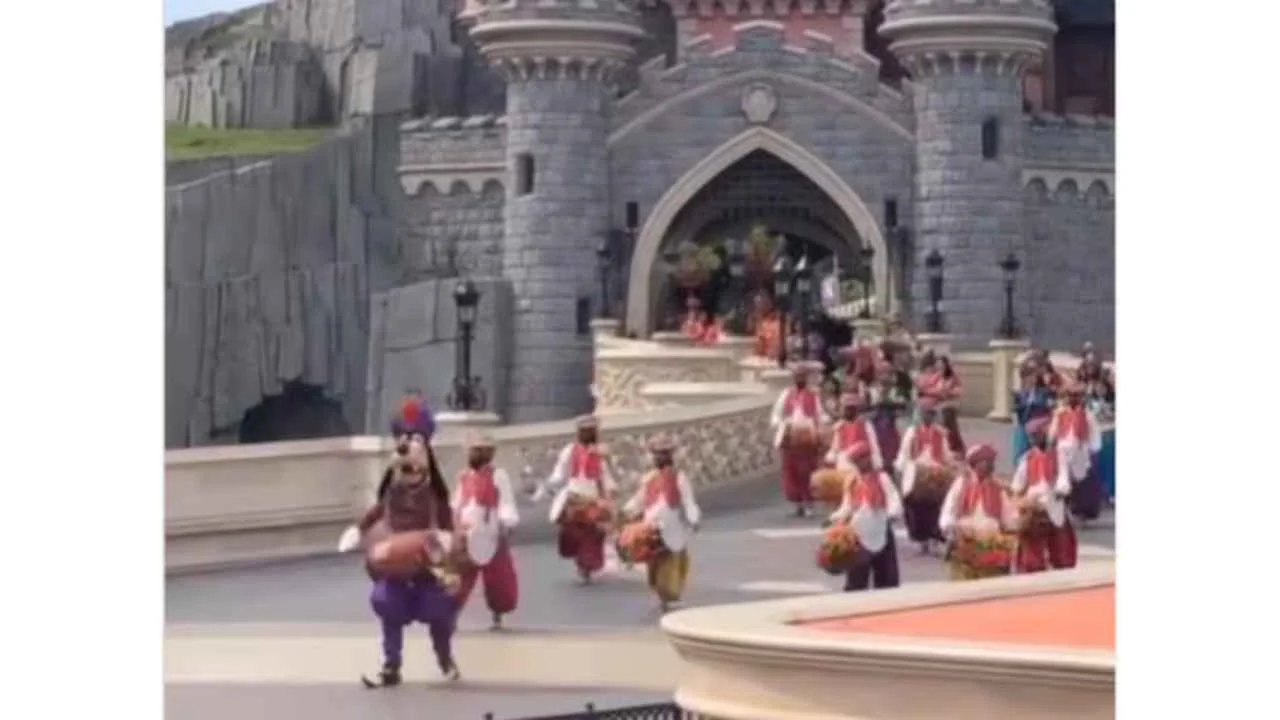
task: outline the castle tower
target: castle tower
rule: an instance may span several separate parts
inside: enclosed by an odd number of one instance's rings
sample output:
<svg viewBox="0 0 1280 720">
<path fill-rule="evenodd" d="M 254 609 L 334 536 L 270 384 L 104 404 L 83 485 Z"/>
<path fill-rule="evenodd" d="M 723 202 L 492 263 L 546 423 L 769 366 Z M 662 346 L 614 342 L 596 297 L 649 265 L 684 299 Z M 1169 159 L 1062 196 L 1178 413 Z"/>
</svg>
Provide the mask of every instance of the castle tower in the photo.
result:
<svg viewBox="0 0 1280 720">
<path fill-rule="evenodd" d="M 634 56 L 633 43 L 643 36 L 637 15 L 625 0 L 470 0 L 461 16 L 474 24 L 470 32 L 484 57 L 506 76 L 508 181 L 504 223 L 503 273 L 513 289 L 514 309 L 508 421 L 520 423 L 560 419 L 592 409 L 593 344 L 590 332 L 583 332 L 598 294 L 596 247 L 609 228 L 608 112 L 614 78 Z"/>
<path fill-rule="evenodd" d="M 945 258 L 946 287 L 944 308 L 948 331 L 955 335 L 958 347 L 975 347 L 991 339 L 1003 316 L 1004 296 L 999 260 L 1013 250 L 1023 257 L 1022 143 L 1025 121 L 1023 115 L 1023 73 L 1040 59 L 1055 31 L 1050 0 L 889 0 L 880 31 L 913 79 L 916 121 L 915 216 L 914 266 L 919 270 L 930 251 L 936 248 Z M 928 308 L 926 273 L 917 270 L 912 290 L 912 308 Z M 1021 283 L 1019 295 L 1027 297 L 1025 283 Z M 1025 310 L 1018 313 L 1025 324 Z"/>
</svg>

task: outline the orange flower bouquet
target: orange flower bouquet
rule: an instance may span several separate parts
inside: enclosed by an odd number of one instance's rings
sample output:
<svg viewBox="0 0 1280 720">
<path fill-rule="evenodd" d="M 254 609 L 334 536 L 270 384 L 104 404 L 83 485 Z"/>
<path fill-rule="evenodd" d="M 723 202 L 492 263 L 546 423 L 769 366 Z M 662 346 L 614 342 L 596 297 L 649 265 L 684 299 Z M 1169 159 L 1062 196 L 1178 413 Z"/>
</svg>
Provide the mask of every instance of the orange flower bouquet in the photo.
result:
<svg viewBox="0 0 1280 720">
<path fill-rule="evenodd" d="M 968 577 L 975 578 L 992 577 L 1007 574 L 1013 559 L 1015 540 L 1012 536 L 1002 533 L 984 533 L 980 534 L 966 534 L 959 537 L 953 551 L 951 559 L 963 567 Z"/>
<path fill-rule="evenodd" d="M 623 527 L 619 534 L 617 548 L 620 558 L 629 564 L 641 564 L 649 562 L 661 555 L 665 550 L 659 532 L 654 525 L 643 522 L 633 522 Z"/>
<path fill-rule="evenodd" d="M 833 467 L 822 467 L 811 475 L 811 489 L 813 496 L 817 501 L 826 503 L 837 504 L 841 502 L 844 491 L 846 479 L 844 473 Z"/>
<path fill-rule="evenodd" d="M 821 544 L 818 549 L 816 558 L 818 567 L 832 575 L 844 574 L 857 562 L 861 548 L 854 534 L 846 523 L 836 523 L 824 531 Z"/>
</svg>

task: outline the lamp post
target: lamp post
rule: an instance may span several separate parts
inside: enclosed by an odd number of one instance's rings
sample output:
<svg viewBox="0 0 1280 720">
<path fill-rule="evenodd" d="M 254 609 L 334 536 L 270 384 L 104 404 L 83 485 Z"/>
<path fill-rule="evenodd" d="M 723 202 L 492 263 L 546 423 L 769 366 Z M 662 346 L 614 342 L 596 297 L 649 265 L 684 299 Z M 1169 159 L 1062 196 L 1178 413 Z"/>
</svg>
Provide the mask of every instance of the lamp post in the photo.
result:
<svg viewBox="0 0 1280 720">
<path fill-rule="evenodd" d="M 608 319 L 611 315 L 609 288 L 609 275 L 613 257 L 611 237 L 607 234 L 598 244 L 596 250 L 599 274 L 601 298 L 601 304 L 600 317 Z"/>
<path fill-rule="evenodd" d="M 1003 273 L 1005 298 L 1004 316 L 1001 323 L 1000 332 L 1001 337 L 1005 339 L 1015 339 L 1018 333 L 1016 320 L 1014 314 L 1014 296 L 1015 280 L 1017 272 L 1020 268 L 1020 262 L 1012 251 L 998 264 Z"/>
<path fill-rule="evenodd" d="M 778 306 L 779 318 L 779 345 L 777 358 L 779 367 L 785 367 L 787 358 L 787 345 L 789 341 L 789 336 L 787 318 L 787 305 L 790 292 L 793 273 L 793 266 L 791 258 L 786 254 L 784 249 L 773 266 L 774 295 Z"/>
<path fill-rule="evenodd" d="M 666 269 L 669 285 L 669 294 L 668 311 L 672 303 L 676 306 L 673 314 L 674 322 L 663 322 L 669 328 L 679 329 L 680 315 L 682 306 L 680 302 L 681 295 L 676 277 L 676 273 L 680 262 L 680 251 L 674 247 L 668 247 L 662 254 L 663 264 Z"/>
<path fill-rule="evenodd" d="M 858 317 L 862 319 L 867 319 L 871 318 L 870 304 L 870 284 L 873 278 L 872 265 L 871 265 L 875 251 L 871 246 L 866 245 L 859 249 L 859 254 L 862 264 L 865 276 L 862 285 L 862 307 L 859 313 Z"/>
<path fill-rule="evenodd" d="M 935 247 L 928 255 L 925 260 L 927 274 L 930 305 L 930 309 L 927 321 L 928 331 L 933 334 L 942 334 L 942 320 L 939 306 L 942 298 L 943 288 L 943 271 L 944 259 Z"/>
<path fill-rule="evenodd" d="M 456 307 L 458 327 L 456 365 L 452 390 L 446 399 L 448 406 L 457 412 L 469 412 L 483 410 L 486 403 L 486 397 L 479 377 L 472 375 L 471 364 L 471 352 L 478 307 L 481 293 L 470 279 L 464 277 L 454 288 L 453 297 Z"/>
<path fill-rule="evenodd" d="M 731 238 L 726 241 L 728 258 L 729 286 L 727 291 L 732 299 L 733 328 L 738 331 L 745 331 L 747 327 L 746 316 L 746 295 L 744 278 L 745 274 L 746 258 L 744 243 L 740 240 Z"/>
<path fill-rule="evenodd" d="M 801 359 L 807 361 L 810 357 L 811 348 L 809 342 L 809 318 L 812 295 L 812 270 L 807 255 L 802 255 L 794 270 L 795 280 L 795 293 L 797 309 L 796 320 L 800 335 L 800 349 Z"/>
</svg>

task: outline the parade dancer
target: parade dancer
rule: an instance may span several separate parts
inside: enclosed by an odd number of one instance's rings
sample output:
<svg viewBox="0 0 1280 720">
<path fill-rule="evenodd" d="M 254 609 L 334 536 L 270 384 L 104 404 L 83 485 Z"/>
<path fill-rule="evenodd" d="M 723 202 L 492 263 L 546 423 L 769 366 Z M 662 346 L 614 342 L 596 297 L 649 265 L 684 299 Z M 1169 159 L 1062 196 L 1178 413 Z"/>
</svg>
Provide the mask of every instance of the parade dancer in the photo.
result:
<svg viewBox="0 0 1280 720">
<path fill-rule="evenodd" d="M 405 452 L 380 499 L 365 513 L 359 523 L 346 531 L 339 543 L 339 551 L 352 550 L 363 542 L 369 551 L 367 568 L 375 581 L 370 600 L 373 610 L 380 620 L 384 662 L 376 680 L 361 678 L 367 687 L 393 686 L 401 683 L 401 674 L 404 628 L 416 621 L 427 625 L 439 669 L 448 680 L 458 680 L 460 673 L 452 652 L 452 638 L 455 628 L 456 602 L 442 580 L 425 563 L 433 554 L 437 557 L 448 551 L 448 538 L 453 528 L 448 491 L 427 439 L 432 429 L 428 413 L 417 401 L 411 400 L 402 404 L 401 421 L 408 440 Z M 425 530 L 434 546 L 421 553 L 424 562 L 406 574 L 393 576 L 379 571 L 388 559 L 380 555 L 390 544 L 372 542 L 379 534 L 394 539 L 397 535 Z"/>
<path fill-rule="evenodd" d="M 533 498 L 538 501 L 549 492 L 557 492 L 550 509 L 550 521 L 559 525 L 558 549 L 561 557 L 574 560 L 582 584 L 588 584 L 594 574 L 604 567 L 606 532 L 596 524 L 569 522 L 564 514 L 571 501 L 603 504 L 606 508 L 610 505 L 617 486 L 607 461 L 598 445 L 599 419 L 589 415 L 578 419 L 576 439 L 562 449 L 550 476 Z"/>
<path fill-rule="evenodd" d="M 674 466 L 675 443 L 668 436 L 659 436 L 650 442 L 649 447 L 655 468 L 643 478 L 637 491 L 624 506 L 624 513 L 629 517 L 638 517 L 657 528 L 667 551 L 647 563 L 647 579 L 649 587 L 659 599 L 661 610 L 665 612 L 682 597 L 690 569 L 690 559 L 687 545 L 692 534 L 697 531 L 702 516 L 692 486 L 685 475 Z"/>
<path fill-rule="evenodd" d="M 900 583 L 896 546 L 891 521 L 902 517 L 903 510 L 902 502 L 888 474 L 876 467 L 872 447 L 868 442 L 859 440 L 847 450 L 855 472 L 851 474 L 841 506 L 829 517 L 831 523 L 848 523 L 857 537 L 859 545 L 869 554 L 868 558 L 851 566 L 846 574 L 845 591 L 860 591 L 873 587 L 878 589 L 897 587 Z"/>
<path fill-rule="evenodd" d="M 954 541 L 958 533 L 982 535 L 1015 530 L 1018 522 L 1018 509 L 994 475 L 997 452 L 991 445 L 979 444 L 970 448 L 966 456 L 967 467 L 955 480 L 950 487 L 940 512 L 939 525 L 943 533 Z M 951 562 L 951 577 L 956 580 L 969 579 L 960 563 Z"/>
<path fill-rule="evenodd" d="M 819 462 L 818 434 L 827 421 L 827 417 L 817 393 L 809 387 L 809 377 L 818 371 L 813 363 L 797 361 L 792 368 L 794 385 L 780 393 L 771 411 L 771 425 L 775 430 L 774 447 L 781 451 L 783 491 L 787 501 L 795 504 L 795 517 L 804 517 L 810 513 L 813 499 L 810 487 L 811 477 Z"/>
<path fill-rule="evenodd" d="M 753 355 L 760 357 L 775 359 L 779 356 L 780 348 L 784 335 L 783 321 L 779 314 L 773 306 L 773 302 L 765 292 L 759 292 L 753 300 L 753 308 L 752 329 L 754 338 Z"/>
<path fill-rule="evenodd" d="M 1018 463 L 1010 488 L 1022 511 L 1031 521 L 1022 523 L 1023 527 L 1019 534 L 1016 567 L 1019 573 L 1044 571 L 1049 568 L 1062 569 L 1074 567 L 1077 561 L 1077 537 L 1066 510 L 1065 499 L 1071 491 L 1068 469 L 1048 437 L 1049 419 L 1041 416 L 1029 422 L 1027 428 L 1033 444 Z"/>
<path fill-rule="evenodd" d="M 1099 480 L 1096 465 L 1096 459 L 1102 448 L 1102 434 L 1100 424 L 1095 414 L 1084 402 L 1085 387 L 1080 383 L 1074 381 L 1067 384 L 1065 389 L 1066 401 L 1054 414 L 1048 432 L 1060 458 L 1065 461 L 1072 485 L 1069 500 L 1070 511 L 1080 520 L 1093 520 L 1099 516 L 1103 502 L 1103 489 Z"/>
<path fill-rule="evenodd" d="M 906 410 L 910 400 L 909 393 L 904 395 L 895 384 L 894 371 L 892 365 L 885 360 L 877 364 L 877 384 L 872 393 L 871 423 L 881 457 L 890 461 L 896 459 L 900 450 L 901 436 L 898 427 L 898 416 Z M 889 471 L 889 467 L 880 468 Z"/>
<path fill-rule="evenodd" d="M 916 488 L 917 475 L 924 471 L 936 472 L 953 462 L 943 429 L 936 423 L 937 405 L 935 399 L 924 397 L 918 403 L 918 421 L 904 433 L 895 466 L 901 479 L 902 494 L 904 498 L 905 518 L 910 539 L 919 544 L 922 555 L 931 553 L 935 543 L 944 543 L 945 539 L 937 524 L 943 496 L 933 497 Z"/>
<path fill-rule="evenodd" d="M 851 470 L 855 467 L 848 453 L 859 443 L 865 444 L 869 447 L 871 467 L 877 470 L 884 470 L 884 460 L 878 443 L 876 431 L 869 419 L 862 415 L 863 408 L 860 396 L 855 393 L 846 393 L 841 396 L 841 419 L 833 425 L 830 447 L 824 459 L 825 463 L 843 471 Z"/>
<path fill-rule="evenodd" d="M 519 521 L 515 498 L 508 474 L 505 470 L 494 465 L 495 445 L 489 436 L 477 433 L 470 436 L 468 444 L 468 467 L 459 473 L 453 503 L 456 524 L 465 539 L 471 562 L 462 570 L 456 597 L 459 614 L 465 605 L 477 581 L 482 579 L 484 596 L 492 618 L 492 630 L 501 629 L 503 616 L 515 610 L 518 599 L 518 581 L 510 543 L 510 534 Z"/>
</svg>

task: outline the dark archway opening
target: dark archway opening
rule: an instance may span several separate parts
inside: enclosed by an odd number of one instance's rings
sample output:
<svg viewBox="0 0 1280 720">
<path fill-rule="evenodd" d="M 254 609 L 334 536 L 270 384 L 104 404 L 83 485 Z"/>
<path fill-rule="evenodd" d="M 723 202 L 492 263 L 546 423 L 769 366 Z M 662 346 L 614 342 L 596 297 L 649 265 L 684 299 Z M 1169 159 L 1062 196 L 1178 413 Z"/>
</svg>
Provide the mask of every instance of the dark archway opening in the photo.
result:
<svg viewBox="0 0 1280 720">
<path fill-rule="evenodd" d="M 291 381 L 285 385 L 280 394 L 266 397 L 257 405 L 246 411 L 239 425 L 239 442 L 243 444 L 311 439 L 350 435 L 351 431 L 340 404 L 324 395 L 323 388 L 297 381 Z"/>
<path fill-rule="evenodd" d="M 836 271 L 844 278 L 871 276 L 860 267 L 858 235 L 844 213 L 821 188 L 793 166 L 765 150 L 755 150 L 731 165 L 695 194 L 673 220 L 660 249 L 660 258 L 677 249 L 683 257 L 698 248 L 702 257 L 718 256 L 704 283 L 695 288 L 680 282 L 666 262 L 660 262 L 653 275 L 655 328 L 677 328 L 688 297 L 695 294 L 709 310 L 735 331 L 745 328 L 750 296 L 758 291 L 773 292 L 770 279 L 748 274 L 736 278 L 730 271 L 727 249 L 761 231 L 777 240 L 771 246 L 775 255 L 785 251 L 795 262 L 804 256 L 819 278 Z"/>
</svg>

